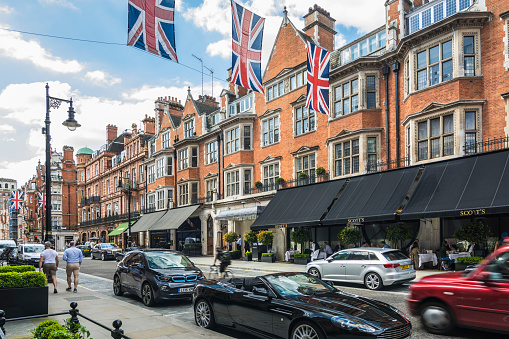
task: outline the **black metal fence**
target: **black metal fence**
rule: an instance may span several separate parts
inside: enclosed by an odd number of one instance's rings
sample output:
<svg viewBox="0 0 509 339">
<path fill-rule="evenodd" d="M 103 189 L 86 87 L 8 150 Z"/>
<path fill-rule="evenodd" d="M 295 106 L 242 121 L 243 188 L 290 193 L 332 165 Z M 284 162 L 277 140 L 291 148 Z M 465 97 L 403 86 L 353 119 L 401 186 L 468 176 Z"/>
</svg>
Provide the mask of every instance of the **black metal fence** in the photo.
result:
<svg viewBox="0 0 509 339">
<path fill-rule="evenodd" d="M 505 137 L 489 139 L 484 141 L 476 142 L 466 142 L 463 147 L 464 152 L 468 155 L 472 154 L 476 154 L 494 151 L 509 148 L 509 135 L 505 136 Z"/>
<path fill-rule="evenodd" d="M 410 158 L 408 157 L 404 157 L 397 159 L 391 160 L 387 162 L 375 162 L 377 163 L 368 162 L 366 166 L 367 172 L 370 173 L 385 171 L 398 168 L 406 167 L 410 165 Z"/>
<path fill-rule="evenodd" d="M 78 226 L 88 226 L 109 223 L 121 220 L 126 220 L 129 218 L 129 213 L 123 213 L 125 214 L 114 215 L 102 218 L 99 218 L 80 222 Z M 137 218 L 141 216 L 139 211 L 133 211 L 130 213 L 131 215 L 131 219 Z"/>
<path fill-rule="evenodd" d="M 71 309 L 67 312 L 64 312 L 40 315 L 23 317 L 6 319 L 4 310 L 0 310 L 0 329 L 4 335 L 7 335 L 5 327 L 6 323 L 11 322 L 38 318 L 42 318 L 54 316 L 65 315 L 69 314 L 71 316 L 70 320 L 71 326 L 71 331 L 76 333 L 78 329 L 79 317 L 81 317 L 102 328 L 110 332 L 112 338 L 117 339 L 132 339 L 125 335 L 123 329 L 121 329 L 122 324 L 122 320 L 116 320 L 112 322 L 113 329 L 106 326 L 80 313 L 77 308 L 78 304 L 75 302 L 71 302 L 70 305 Z"/>
</svg>

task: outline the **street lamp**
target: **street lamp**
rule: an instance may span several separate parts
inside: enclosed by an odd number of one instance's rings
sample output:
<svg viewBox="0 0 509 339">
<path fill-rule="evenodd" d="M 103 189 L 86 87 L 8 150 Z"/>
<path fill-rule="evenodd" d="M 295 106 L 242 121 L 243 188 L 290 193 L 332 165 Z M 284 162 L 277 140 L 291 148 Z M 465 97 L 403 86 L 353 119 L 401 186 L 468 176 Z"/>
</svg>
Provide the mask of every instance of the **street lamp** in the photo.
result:
<svg viewBox="0 0 509 339">
<path fill-rule="evenodd" d="M 124 187 L 122 183 L 122 178 L 123 180 L 122 174 L 122 170 L 120 170 L 120 174 L 118 184 L 118 188 L 119 188 L 123 191 L 127 191 L 128 193 L 128 230 L 127 245 L 129 245 L 124 247 L 132 246 L 131 245 L 131 240 L 132 242 L 131 235 L 131 188 L 131 183 L 128 176 L 125 178 L 127 182 L 126 186 Z"/>
<path fill-rule="evenodd" d="M 72 102 L 72 98 L 68 100 L 52 97 L 49 94 L 49 85 L 46 83 L 46 109 L 45 128 L 43 128 L 43 132 L 46 136 L 46 202 L 46 237 L 45 241 L 52 241 L 53 239 L 52 235 L 51 220 L 51 172 L 50 168 L 51 164 L 51 148 L 50 143 L 51 139 L 50 132 L 50 108 L 59 109 L 61 102 L 69 102 L 68 119 L 63 122 L 63 125 L 67 127 L 70 131 L 74 131 L 76 128 L 81 126 L 74 118 L 75 113 Z"/>
</svg>

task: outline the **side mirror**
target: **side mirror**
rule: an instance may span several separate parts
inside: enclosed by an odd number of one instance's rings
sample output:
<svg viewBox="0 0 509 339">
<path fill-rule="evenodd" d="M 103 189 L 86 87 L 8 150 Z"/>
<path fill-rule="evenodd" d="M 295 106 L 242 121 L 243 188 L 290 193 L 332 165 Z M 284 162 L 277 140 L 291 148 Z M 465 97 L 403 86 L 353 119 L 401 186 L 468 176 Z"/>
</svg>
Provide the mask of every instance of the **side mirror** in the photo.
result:
<svg viewBox="0 0 509 339">
<path fill-rule="evenodd" d="M 140 269 L 144 268 L 144 265 L 140 263 L 135 263 L 131 265 L 131 267 Z"/>
</svg>

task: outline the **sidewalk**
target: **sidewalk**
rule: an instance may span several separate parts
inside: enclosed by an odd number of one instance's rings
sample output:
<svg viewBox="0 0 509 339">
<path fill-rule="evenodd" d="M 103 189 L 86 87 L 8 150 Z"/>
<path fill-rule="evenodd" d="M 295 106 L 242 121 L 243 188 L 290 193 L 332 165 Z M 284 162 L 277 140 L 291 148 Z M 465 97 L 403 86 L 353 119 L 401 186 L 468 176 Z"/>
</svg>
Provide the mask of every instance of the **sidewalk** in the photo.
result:
<svg viewBox="0 0 509 339">
<path fill-rule="evenodd" d="M 122 328 L 125 334 L 134 339 L 160 339 L 167 338 L 178 339 L 201 338 L 230 338 L 222 334 L 203 329 L 193 324 L 186 323 L 134 304 L 124 301 L 120 298 L 96 292 L 81 286 L 80 285 L 78 293 L 70 293 L 65 291 L 66 283 L 58 277 L 59 293 L 53 294 L 52 284 L 49 289 L 49 314 L 70 311 L 70 303 L 74 301 L 78 303 L 80 313 L 113 329 L 112 322 L 117 319 L 122 321 Z M 28 339 L 32 337 L 28 330 L 34 329 L 38 323 L 48 319 L 57 320 L 61 325 L 65 319 L 70 318 L 70 315 L 11 322 L 6 322 L 5 327 L 8 339 Z M 88 329 L 93 339 L 111 339 L 111 333 L 83 318 L 79 317 L 80 323 Z"/>
<path fill-rule="evenodd" d="M 254 261 L 236 260 L 232 260 L 232 264 L 228 267 L 231 269 L 250 270 L 257 271 L 267 272 L 275 273 L 282 272 L 304 272 L 306 266 L 279 261 L 272 263 Z M 214 256 L 204 256 L 200 257 L 190 257 L 190 260 L 199 266 L 209 266 L 213 264 L 214 260 Z M 425 276 L 436 274 L 445 273 L 444 271 L 439 271 L 436 269 L 431 269 L 427 270 L 416 270 L 416 281 Z"/>
</svg>

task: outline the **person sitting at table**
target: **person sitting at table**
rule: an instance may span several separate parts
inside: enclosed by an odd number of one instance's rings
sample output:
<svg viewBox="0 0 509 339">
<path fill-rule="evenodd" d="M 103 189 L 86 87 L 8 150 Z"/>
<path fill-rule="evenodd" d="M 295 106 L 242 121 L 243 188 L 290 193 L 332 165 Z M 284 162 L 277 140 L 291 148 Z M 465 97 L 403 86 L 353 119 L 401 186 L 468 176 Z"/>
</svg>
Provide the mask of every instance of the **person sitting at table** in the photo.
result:
<svg viewBox="0 0 509 339">
<path fill-rule="evenodd" d="M 452 240 L 449 240 L 447 244 L 448 249 L 451 251 L 457 251 L 458 247 L 454 244 L 453 245 Z"/>
<path fill-rule="evenodd" d="M 421 254 L 419 247 L 417 242 L 414 242 L 412 246 L 412 248 L 410 252 L 410 257 L 413 263 L 415 269 L 419 269 L 419 254 Z"/>
<path fill-rule="evenodd" d="M 340 243 L 342 242 L 338 240 L 337 244 L 334 249 L 334 252 L 337 252 L 344 249 L 345 247 Z"/>
<path fill-rule="evenodd" d="M 332 248 L 329 246 L 327 242 L 324 242 L 324 250 L 326 254 L 327 257 L 333 254 Z"/>
<path fill-rule="evenodd" d="M 454 263 L 454 259 L 450 259 L 449 256 L 450 252 L 448 249 L 448 244 L 444 239 L 442 246 L 439 250 L 439 256 L 442 262 L 442 268 L 446 271 L 450 270 L 451 267 Z"/>
</svg>

